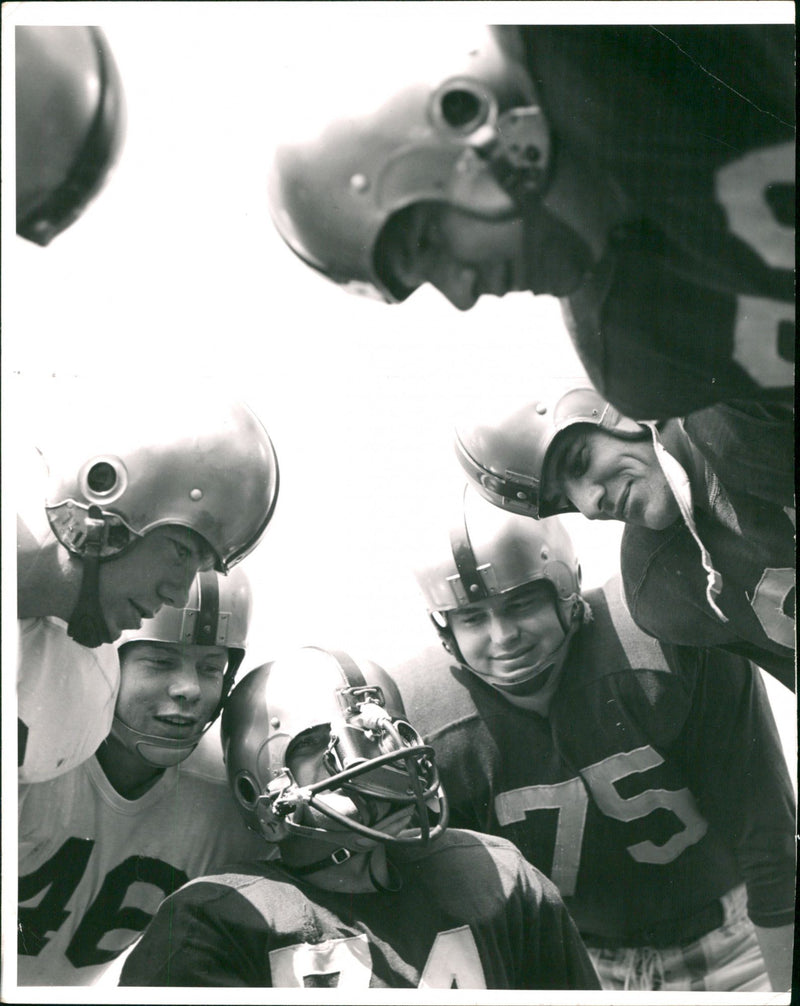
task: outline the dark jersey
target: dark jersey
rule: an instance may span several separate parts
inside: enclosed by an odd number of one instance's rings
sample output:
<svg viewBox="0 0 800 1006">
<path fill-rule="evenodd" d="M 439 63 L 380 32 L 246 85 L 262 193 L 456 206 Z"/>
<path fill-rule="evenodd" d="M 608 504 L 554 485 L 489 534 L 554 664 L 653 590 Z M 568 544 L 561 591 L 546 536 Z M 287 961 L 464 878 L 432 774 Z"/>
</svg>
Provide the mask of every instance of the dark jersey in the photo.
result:
<svg viewBox="0 0 800 1006">
<path fill-rule="evenodd" d="M 706 602 L 706 579 L 696 542 L 682 523 L 659 532 L 627 525 L 622 538 L 621 565 L 629 607 L 637 624 L 656 638 L 676 644 L 722 647 L 747 656 L 791 689 L 795 688 L 795 540 L 793 423 L 789 417 L 775 418 L 751 409 L 720 405 L 692 414 L 683 422 L 685 433 L 706 461 L 705 486 L 695 488 L 695 516 L 698 533 L 722 579 L 722 590 L 716 602 L 728 621 L 723 623 Z"/>
<path fill-rule="evenodd" d="M 391 854 L 402 886 L 395 892 L 352 893 L 327 891 L 290 875 L 280 867 L 263 862 L 194 881 L 166 900 L 122 971 L 121 985 L 180 986 L 314 987 L 347 989 L 394 988 L 598 989 L 599 984 L 582 942 L 554 886 L 530 867 L 509 843 L 484 836 L 450 830 L 428 849 Z"/>
<path fill-rule="evenodd" d="M 598 186 L 616 187 L 627 203 L 626 222 L 611 232 L 606 255 L 582 286 L 563 301 L 568 327 L 592 383 L 624 414 L 641 420 L 680 416 L 718 401 L 740 398 L 791 398 L 795 334 L 794 284 L 795 84 L 794 25 L 747 26 L 523 27 L 527 66 L 537 84 L 551 127 L 558 175 L 558 159 L 578 164 Z"/>
<path fill-rule="evenodd" d="M 704 915 L 715 900 L 743 881 L 747 884 L 749 917 L 758 925 L 775 926 L 790 922 L 794 914 L 794 798 L 771 711 L 758 672 L 741 659 L 722 652 L 662 646 L 636 629 L 620 600 L 618 580 L 605 590 L 587 592 L 594 616 L 575 636 L 548 719 L 514 706 L 466 669 L 449 665 L 433 651 L 394 671 L 410 718 L 435 749 L 454 824 L 505 836 L 556 883 L 585 941 L 620 945 L 677 944 L 693 917 Z"/>
</svg>

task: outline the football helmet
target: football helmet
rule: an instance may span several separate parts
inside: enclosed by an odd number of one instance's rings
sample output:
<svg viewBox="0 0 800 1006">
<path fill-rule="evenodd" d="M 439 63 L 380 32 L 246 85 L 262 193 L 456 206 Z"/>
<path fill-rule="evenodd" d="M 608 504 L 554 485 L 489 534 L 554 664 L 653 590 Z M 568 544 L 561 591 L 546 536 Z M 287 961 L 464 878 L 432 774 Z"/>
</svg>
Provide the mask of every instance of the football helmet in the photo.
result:
<svg viewBox="0 0 800 1006">
<path fill-rule="evenodd" d="M 358 661 L 343 652 L 305 647 L 288 656 L 250 671 L 234 689 L 224 708 L 220 729 L 229 782 L 237 805 L 248 826 L 274 844 L 292 836 L 304 836 L 349 852 L 332 861 L 345 861 L 351 852 L 381 844 L 425 844 L 438 838 L 447 826 L 448 810 L 431 749 L 407 721 L 397 686 L 383 669 L 369 661 Z M 328 741 L 322 762 L 329 776 L 310 785 L 299 786 L 289 766 L 293 750 L 321 726 Z M 346 817 L 332 805 L 342 795 L 352 801 L 356 812 Z M 408 827 L 396 834 L 383 829 L 399 816 L 408 819 Z M 308 809 L 314 812 L 315 825 L 308 825 Z M 326 822 L 338 826 L 328 831 Z"/>
<path fill-rule="evenodd" d="M 101 561 L 119 554 L 144 534 L 161 525 L 176 524 L 199 533 L 214 552 L 216 570 L 224 573 L 255 549 L 273 515 L 279 488 L 278 460 L 266 430 L 246 405 L 195 395 L 163 405 L 156 399 L 123 408 L 117 405 L 111 410 L 75 409 L 60 441 L 41 450 L 50 473 L 45 507 L 51 528 L 61 544 L 82 559 L 93 544 Z"/>
<path fill-rule="evenodd" d="M 120 75 L 106 38 L 100 28 L 89 26 L 17 26 L 15 30 L 16 146 L 16 233 L 43 247 L 76 220 L 104 186 L 120 152 L 125 134 L 125 105 Z"/>
<path fill-rule="evenodd" d="M 304 262 L 336 282 L 390 302 L 401 301 L 412 292 L 382 273 L 376 254 L 381 233 L 392 214 L 421 201 L 443 202 L 476 215 L 499 219 L 516 213 L 517 194 L 543 187 L 550 161 L 550 133 L 513 27 L 480 26 L 460 28 L 451 19 L 442 25 L 413 26 L 413 35 L 405 40 L 402 26 L 380 27 L 381 37 L 370 40 L 359 30 L 354 60 L 361 68 L 356 95 L 339 95 L 336 90 L 341 71 L 328 74 L 315 65 L 314 80 L 325 80 L 326 100 L 333 105 L 330 89 L 337 94 L 335 116 L 313 135 L 280 144 L 275 151 L 269 181 L 269 198 L 275 227 L 289 246 Z M 295 114 L 299 122 L 310 120 L 323 97 L 315 88 L 306 111 Z M 343 58 L 338 45 L 329 47 L 338 64 Z"/>
<path fill-rule="evenodd" d="M 446 546 L 443 538 L 441 551 L 414 569 L 415 577 L 434 625 L 446 649 L 466 666 L 446 617 L 448 613 L 535 582 L 544 581 L 550 585 L 560 622 L 567 635 L 583 617 L 586 609 L 581 594 L 581 569 L 570 538 L 560 521 L 555 517 L 535 523 L 517 513 L 504 513 L 467 486 L 463 494 L 463 504 L 450 529 Z M 531 677 L 538 670 L 531 668 Z"/>
<path fill-rule="evenodd" d="M 594 425 L 624 439 L 638 439 L 650 436 L 647 427 L 622 415 L 589 385 L 574 387 L 553 400 L 535 400 L 496 421 L 461 425 L 456 432 L 455 447 L 457 458 L 474 488 L 488 501 L 512 513 L 538 518 L 577 511 L 571 502 L 547 487 L 547 465 L 553 445 L 562 431 L 577 424 Z"/>
<path fill-rule="evenodd" d="M 145 620 L 139 629 L 125 630 L 116 644 L 121 657 L 124 646 L 134 642 L 148 642 L 227 647 L 229 655 L 219 703 L 203 729 L 204 733 L 217 718 L 232 687 L 238 670 L 244 658 L 252 605 L 252 593 L 247 575 L 239 565 L 225 577 L 214 571 L 199 572 L 192 585 L 186 606 L 182 609 L 165 606 L 151 619 Z M 144 733 L 128 726 L 115 714 L 111 734 L 149 763 L 161 767 L 175 764 L 185 759 L 200 742 L 202 734 L 189 738 L 168 738 Z"/>
</svg>

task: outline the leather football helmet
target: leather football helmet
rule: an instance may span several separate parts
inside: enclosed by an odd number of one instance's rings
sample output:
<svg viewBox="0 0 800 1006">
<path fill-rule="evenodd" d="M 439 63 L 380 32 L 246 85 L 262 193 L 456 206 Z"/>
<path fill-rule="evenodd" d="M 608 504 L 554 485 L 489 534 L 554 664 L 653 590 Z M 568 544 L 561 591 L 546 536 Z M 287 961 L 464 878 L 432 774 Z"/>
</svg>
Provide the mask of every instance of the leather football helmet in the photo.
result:
<svg viewBox="0 0 800 1006">
<path fill-rule="evenodd" d="M 561 431 L 578 424 L 594 425 L 624 439 L 638 439 L 650 436 L 647 427 L 622 415 L 589 385 L 574 387 L 554 400 L 535 400 L 495 421 L 463 425 L 456 431 L 455 450 L 459 461 L 474 488 L 488 501 L 512 513 L 538 518 L 577 511 L 570 501 L 549 489 L 546 483 L 548 459 Z"/>
<path fill-rule="evenodd" d="M 41 450 L 50 473 L 45 507 L 52 530 L 63 546 L 83 559 L 93 540 L 100 560 L 120 554 L 139 537 L 161 525 L 176 524 L 199 533 L 214 552 L 216 570 L 224 573 L 256 548 L 274 511 L 280 482 L 277 458 L 266 430 L 246 405 L 194 394 L 162 405 L 156 397 L 143 404 L 93 409 L 93 401 L 72 413 L 59 442 Z"/>
<path fill-rule="evenodd" d="M 248 826 L 273 844 L 293 836 L 302 836 L 354 852 L 378 844 L 424 844 L 439 837 L 446 828 L 448 810 L 431 749 L 407 721 L 397 686 L 383 669 L 369 661 L 357 661 L 343 652 L 307 647 L 251 671 L 234 689 L 224 708 L 221 724 L 222 743 L 229 781 L 237 805 Z M 294 748 L 319 727 L 326 728 L 327 749 L 322 760 L 329 777 L 307 786 L 298 786 L 288 765 Z M 331 805 L 330 798 L 341 794 L 353 801 L 358 813 L 346 818 Z M 408 828 L 395 835 L 382 830 L 381 825 L 399 814 L 409 816 Z M 315 810 L 318 827 L 299 822 L 304 808 Z M 330 833 L 322 823 L 330 820 L 340 827 Z M 376 817 L 375 806 L 391 811 Z"/>
<path fill-rule="evenodd" d="M 17 26 L 15 30 L 16 168 L 16 233 L 43 247 L 76 220 L 104 186 L 120 152 L 126 128 L 123 88 L 115 61 L 103 31 L 93 26 Z"/>
<path fill-rule="evenodd" d="M 229 654 L 218 705 L 204 728 L 204 733 L 219 716 L 245 655 L 247 637 L 252 607 L 252 595 L 249 579 L 240 565 L 224 577 L 215 571 L 200 571 L 193 582 L 186 606 L 181 609 L 165 606 L 152 618 L 144 621 L 139 629 L 125 630 L 116 644 L 121 657 L 123 648 L 132 642 L 147 642 L 226 647 Z M 147 734 L 130 727 L 115 714 L 111 734 L 138 753 L 148 763 L 162 767 L 178 763 L 186 758 L 200 742 L 202 734 L 191 738 L 168 738 Z"/>
<path fill-rule="evenodd" d="M 290 248 L 307 264 L 338 283 L 391 302 L 401 301 L 411 293 L 382 273 L 376 260 L 379 238 L 390 217 L 407 206 L 424 201 L 444 202 L 479 216 L 502 218 L 516 213 L 516 193 L 540 189 L 547 176 L 550 159 L 550 135 L 532 80 L 527 72 L 513 27 L 459 26 L 450 19 L 442 25 L 413 26 L 413 35 L 405 39 L 403 26 L 377 27 L 382 37 L 370 39 L 360 29 L 353 60 L 360 68 L 358 94 L 338 94 L 339 68 L 329 73 L 315 64 L 314 81 L 324 81 L 310 96 L 307 109 L 294 112 L 299 127 L 320 117 L 316 107 L 323 101 L 336 108 L 335 117 L 312 134 L 277 146 L 268 183 L 273 223 Z M 341 63 L 342 55 L 338 44 L 330 46 L 331 56 Z"/>
<path fill-rule="evenodd" d="M 434 625 L 446 649 L 465 664 L 447 620 L 447 613 L 515 590 L 528 584 L 544 581 L 550 585 L 561 625 L 567 634 L 584 615 L 585 607 L 581 594 L 581 569 L 569 535 L 556 516 L 536 523 L 516 513 L 505 513 L 489 503 L 468 486 L 463 492 L 463 506 L 450 528 L 446 543 L 443 533 L 441 551 L 415 569 L 415 577 Z"/>
</svg>

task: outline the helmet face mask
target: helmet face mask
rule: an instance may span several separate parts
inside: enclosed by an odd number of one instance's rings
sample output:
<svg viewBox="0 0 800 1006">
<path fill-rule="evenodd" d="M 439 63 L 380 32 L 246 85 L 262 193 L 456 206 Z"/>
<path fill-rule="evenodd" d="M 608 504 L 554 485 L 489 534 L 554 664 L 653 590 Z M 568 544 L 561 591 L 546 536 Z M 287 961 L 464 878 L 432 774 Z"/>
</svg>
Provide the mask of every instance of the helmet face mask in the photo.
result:
<svg viewBox="0 0 800 1006">
<path fill-rule="evenodd" d="M 245 677 L 232 694 L 223 713 L 222 736 L 229 781 L 238 806 L 247 823 L 270 842 L 282 842 L 295 836 L 354 851 L 380 844 L 424 844 L 438 837 L 446 828 L 447 804 L 440 786 L 432 752 L 406 720 L 396 688 L 384 671 L 368 661 L 355 662 L 349 655 L 307 647 L 290 656 L 257 669 Z M 304 743 L 310 746 L 310 755 L 303 754 Z"/>
<path fill-rule="evenodd" d="M 168 738 L 136 730 L 115 714 L 111 734 L 128 749 L 135 750 L 144 761 L 161 768 L 183 761 L 199 743 L 202 736 L 219 716 L 245 655 L 252 604 L 250 582 L 240 566 L 226 576 L 213 571 L 200 572 L 195 579 L 185 607 L 181 609 L 165 606 L 153 618 L 144 620 L 140 628 L 124 631 L 117 644 L 123 676 L 125 672 L 124 649 L 131 644 L 146 642 L 183 647 L 226 647 L 228 654 L 219 700 L 200 734 L 187 738 Z"/>
</svg>

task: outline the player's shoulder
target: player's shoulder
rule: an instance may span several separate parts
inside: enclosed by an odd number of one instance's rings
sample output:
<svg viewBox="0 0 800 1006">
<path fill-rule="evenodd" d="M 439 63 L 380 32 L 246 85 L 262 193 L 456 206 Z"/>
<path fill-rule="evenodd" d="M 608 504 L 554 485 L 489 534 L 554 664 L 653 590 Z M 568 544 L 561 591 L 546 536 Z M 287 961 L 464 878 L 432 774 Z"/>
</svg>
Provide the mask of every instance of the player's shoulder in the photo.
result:
<svg viewBox="0 0 800 1006">
<path fill-rule="evenodd" d="M 682 663 L 673 652 L 667 651 L 657 639 L 642 630 L 635 620 L 627 602 L 622 576 L 615 574 L 600 587 L 586 592 L 584 598 L 588 606 L 588 615 L 579 636 L 578 648 L 580 659 L 580 681 L 586 682 L 610 675 L 626 674 L 630 672 L 648 671 L 674 675 L 682 669 Z"/>
<path fill-rule="evenodd" d="M 730 491 L 745 493 L 783 505 L 794 506 L 794 452 L 795 438 L 794 408 L 788 404 L 753 401 L 734 401 L 720 404 L 691 413 L 684 418 L 683 425 L 686 434 L 723 485 Z"/>
<path fill-rule="evenodd" d="M 253 859 L 245 862 L 233 862 L 224 864 L 218 869 L 188 881 L 168 899 L 184 911 L 236 918 L 238 925 L 246 922 L 246 913 L 250 912 L 251 923 L 258 928 L 279 916 L 285 919 L 294 912 L 301 914 L 305 911 L 303 906 L 310 900 L 300 883 L 286 873 L 277 862 Z"/>
<path fill-rule="evenodd" d="M 469 688 L 469 674 L 439 645 L 428 647 L 399 664 L 389 669 L 392 677 L 398 685 L 408 719 L 425 738 L 444 729 L 450 729 L 477 719 L 479 714 Z"/>
<path fill-rule="evenodd" d="M 698 677 L 705 665 L 703 650 L 664 644 L 643 632 L 635 623 L 625 602 L 619 580 L 614 577 L 601 590 L 586 593 L 592 609 L 592 618 L 579 635 L 579 643 L 570 659 L 570 674 L 556 697 L 551 717 L 560 724 L 586 724 L 587 734 L 596 735 L 606 725 L 615 736 L 623 723 L 635 724 L 649 737 L 662 742 L 678 733 L 690 712 Z"/>
<path fill-rule="evenodd" d="M 119 661 L 116 648 L 113 644 L 104 644 L 90 649 L 69 638 L 66 622 L 53 615 L 18 618 L 18 625 L 20 649 L 19 662 L 21 670 L 33 670 L 29 662 L 36 661 L 39 665 L 48 664 L 61 670 L 67 664 L 73 677 L 82 671 L 99 669 L 108 680 L 115 683 L 119 673 Z"/>
<path fill-rule="evenodd" d="M 535 901 L 548 896 L 560 901 L 560 896 L 551 881 L 525 858 L 516 845 L 504 837 L 482 833 L 466 829 L 450 828 L 432 848 L 430 862 L 434 869 L 442 869 L 441 858 L 447 857 L 452 860 L 454 866 L 465 878 L 470 877 L 476 883 L 490 886 L 494 881 L 507 895 L 513 890 L 524 890 L 526 898 L 533 897 Z"/>
</svg>

